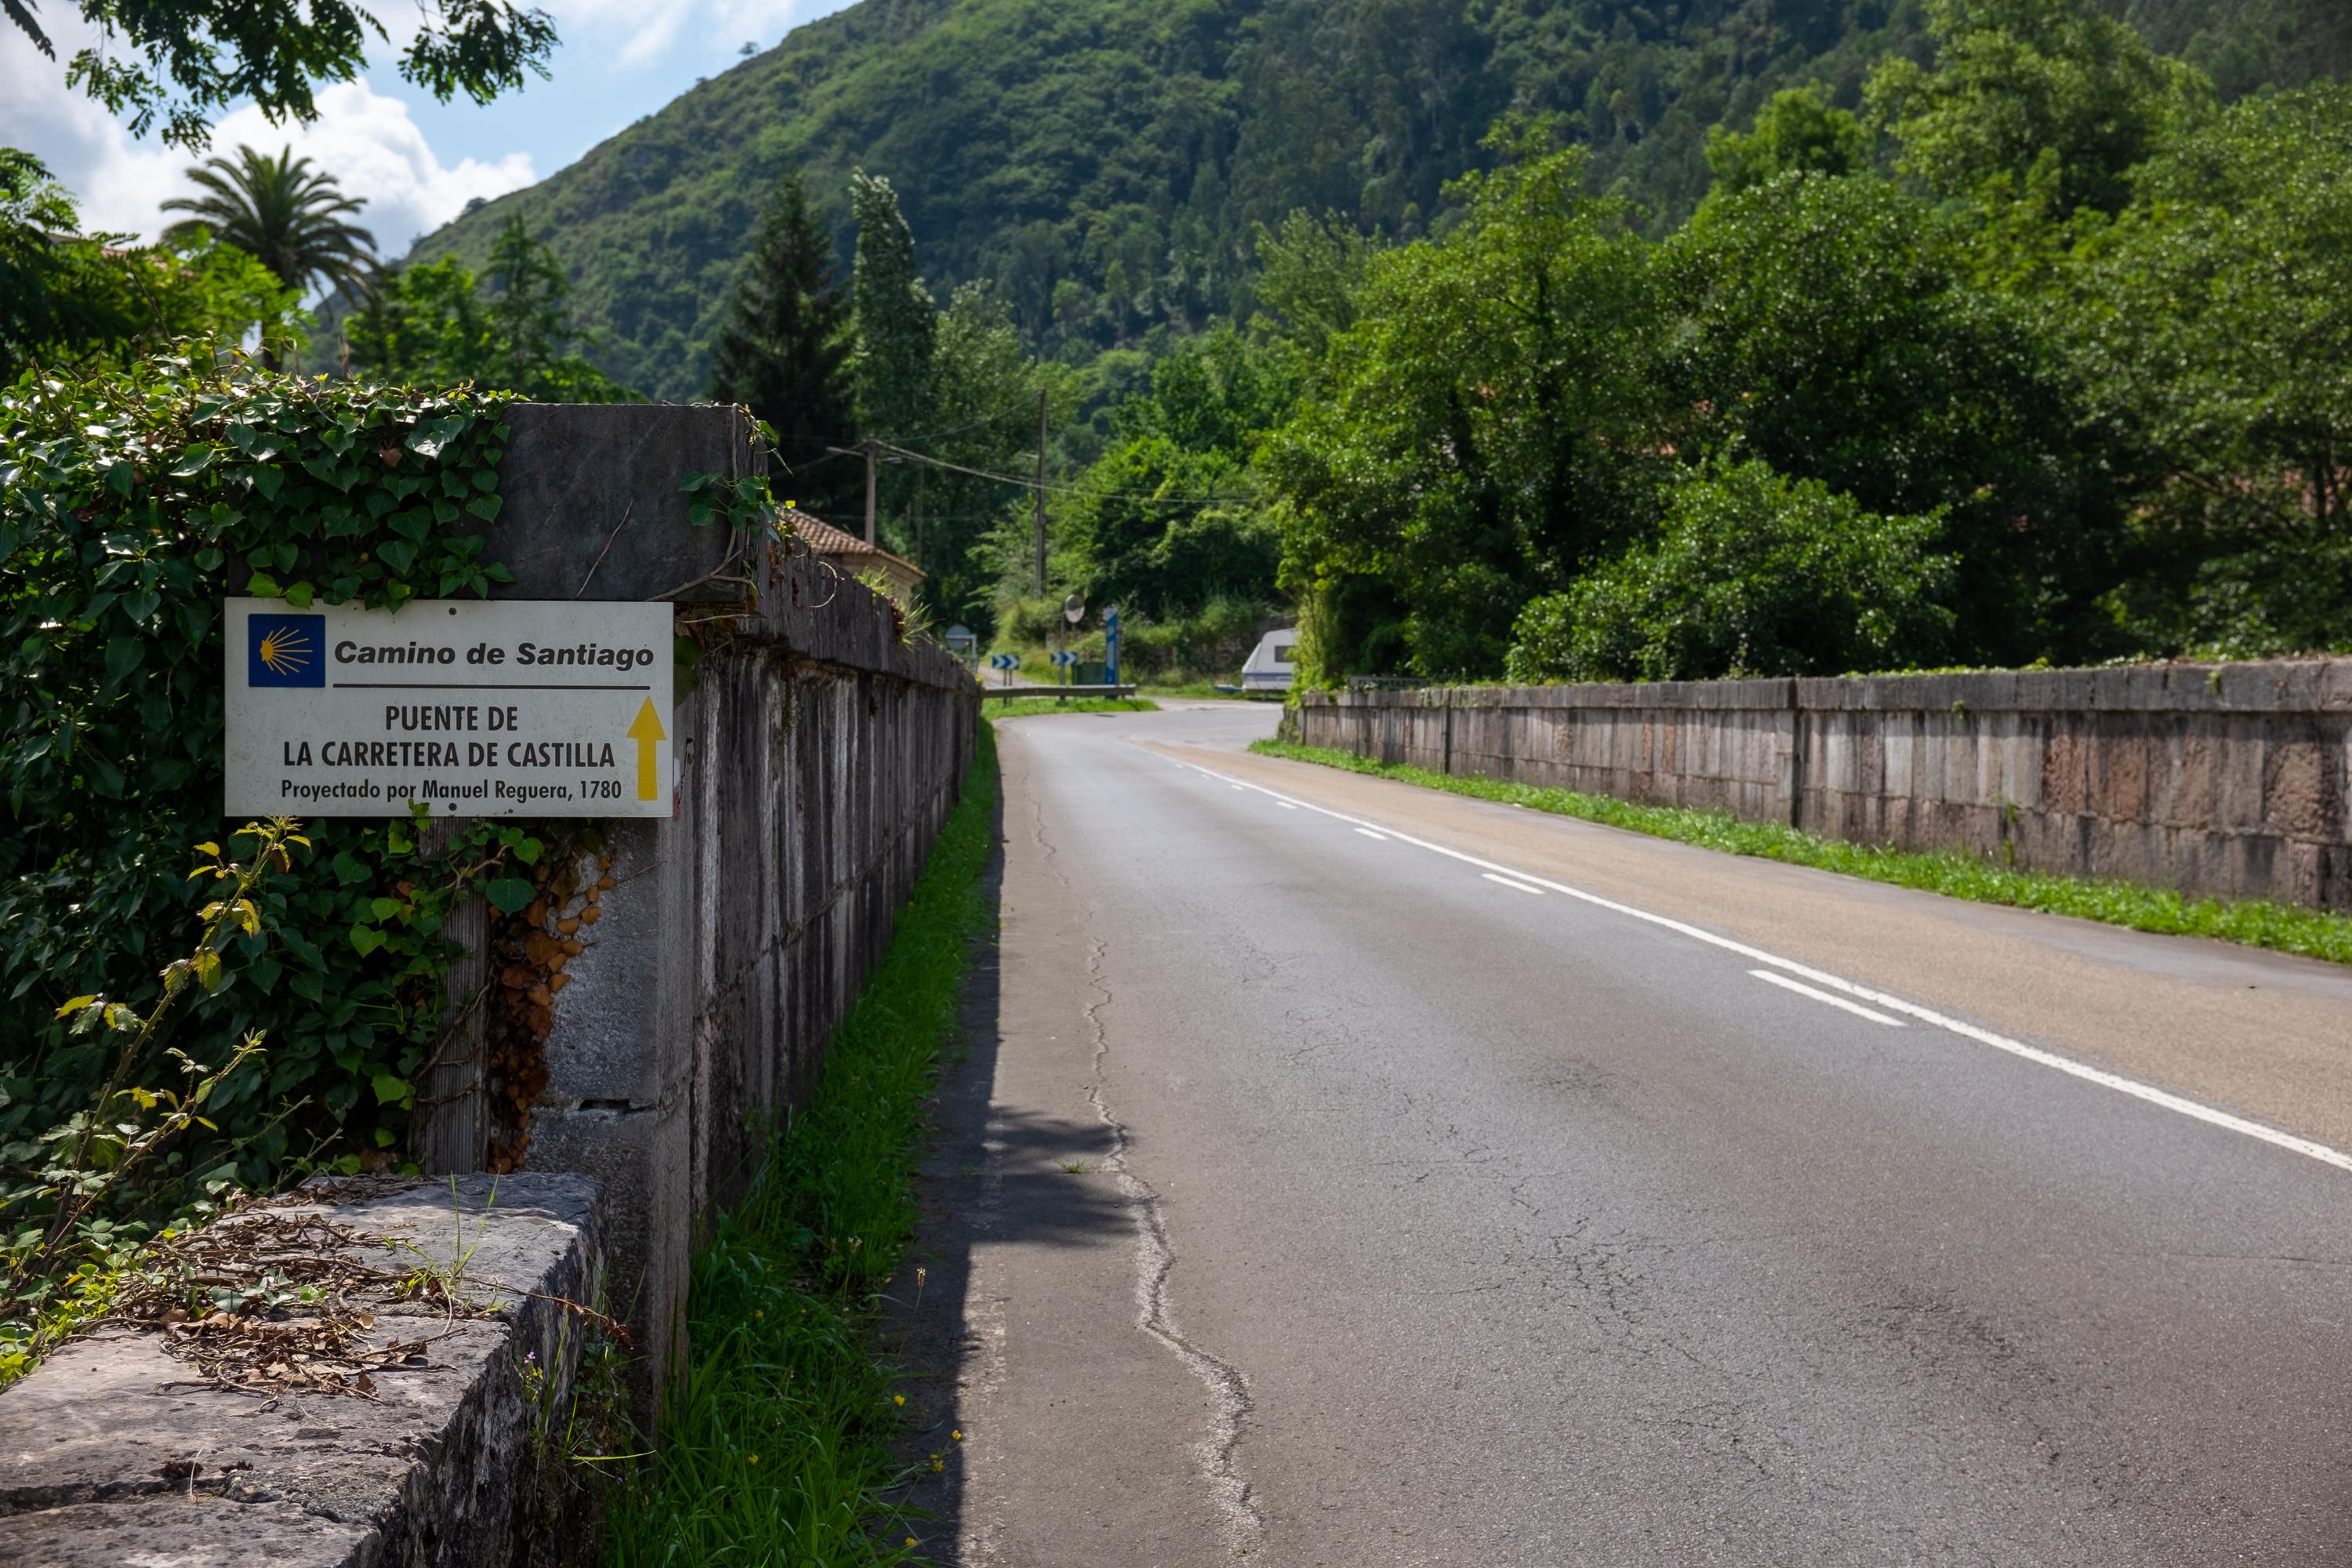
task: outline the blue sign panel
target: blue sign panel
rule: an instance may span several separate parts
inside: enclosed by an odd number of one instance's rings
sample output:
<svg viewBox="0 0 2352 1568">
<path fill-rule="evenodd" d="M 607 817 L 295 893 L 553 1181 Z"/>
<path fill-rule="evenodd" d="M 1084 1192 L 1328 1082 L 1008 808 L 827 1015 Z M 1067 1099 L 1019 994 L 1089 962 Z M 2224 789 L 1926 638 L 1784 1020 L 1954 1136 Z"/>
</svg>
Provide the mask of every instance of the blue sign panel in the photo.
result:
<svg viewBox="0 0 2352 1568">
<path fill-rule="evenodd" d="M 325 616 L 317 614 L 256 614 L 248 617 L 248 685 L 253 688 L 323 688 L 326 668 L 324 654 Z"/>
</svg>

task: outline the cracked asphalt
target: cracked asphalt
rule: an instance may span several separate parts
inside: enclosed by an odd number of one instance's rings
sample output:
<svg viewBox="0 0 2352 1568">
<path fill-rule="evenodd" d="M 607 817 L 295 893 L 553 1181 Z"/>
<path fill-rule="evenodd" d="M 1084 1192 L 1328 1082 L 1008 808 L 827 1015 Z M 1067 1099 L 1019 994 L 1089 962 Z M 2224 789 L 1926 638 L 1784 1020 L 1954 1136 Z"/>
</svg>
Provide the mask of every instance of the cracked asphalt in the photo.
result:
<svg viewBox="0 0 2352 1568">
<path fill-rule="evenodd" d="M 1001 931 L 968 995 L 966 1055 L 945 1081 L 920 1247 L 927 1291 L 909 1340 L 950 1346 L 919 1405 L 943 1469 L 918 1499 L 944 1518 L 932 1554 L 975 1568 L 1413 1564 L 2352 1564 L 2352 1173 L 2257 1134 L 2269 1129 L 2344 1148 L 2352 1125 L 2352 976 L 2317 963 L 1947 901 L 1240 752 L 1276 721 L 1271 708 L 1202 704 L 1152 715 L 1048 716 L 1004 723 Z M 2126 1080 L 2252 1119 L 2252 1133 L 2118 1089 Z M 2124 1076 L 2095 1081 L 1987 1040 Z M 1861 1005 L 1846 980 L 1913 1010 Z"/>
</svg>

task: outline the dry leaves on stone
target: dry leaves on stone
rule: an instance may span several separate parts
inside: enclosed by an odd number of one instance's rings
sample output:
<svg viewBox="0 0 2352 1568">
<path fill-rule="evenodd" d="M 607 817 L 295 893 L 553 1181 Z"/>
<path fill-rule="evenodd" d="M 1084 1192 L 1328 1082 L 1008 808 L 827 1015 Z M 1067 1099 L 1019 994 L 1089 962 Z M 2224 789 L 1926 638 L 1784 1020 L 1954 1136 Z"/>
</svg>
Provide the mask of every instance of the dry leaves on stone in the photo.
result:
<svg viewBox="0 0 2352 1568">
<path fill-rule="evenodd" d="M 158 1244 L 142 1278 L 118 1300 L 113 1317 L 158 1330 L 166 1352 L 194 1368 L 202 1385 L 278 1397 L 289 1394 L 375 1394 L 374 1373 L 429 1365 L 425 1348 L 436 1335 L 372 1343 L 377 1308 L 403 1297 L 424 1297 L 452 1316 L 478 1314 L 450 1296 L 447 1281 L 427 1269 L 406 1275 L 361 1263 L 352 1253 L 388 1243 L 322 1215 L 257 1208 L 241 1216 Z"/>
</svg>

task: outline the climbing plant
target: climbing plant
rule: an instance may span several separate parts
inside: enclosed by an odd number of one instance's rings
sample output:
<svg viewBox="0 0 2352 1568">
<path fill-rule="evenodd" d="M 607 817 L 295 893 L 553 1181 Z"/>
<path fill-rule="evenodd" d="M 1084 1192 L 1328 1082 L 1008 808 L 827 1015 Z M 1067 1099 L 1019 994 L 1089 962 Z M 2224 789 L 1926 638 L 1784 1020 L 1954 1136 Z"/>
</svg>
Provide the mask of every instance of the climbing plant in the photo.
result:
<svg viewBox="0 0 2352 1568">
<path fill-rule="evenodd" d="M 0 395 L 0 1156 L 85 1109 L 115 1069 L 121 1041 L 57 1010 L 75 997 L 100 994 L 144 1016 L 208 892 L 188 872 L 222 836 L 223 598 L 237 594 L 395 608 L 414 598 L 483 595 L 509 574 L 485 556 L 481 526 L 497 516 L 504 426 L 499 395 L 387 388 L 269 374 L 232 355 L 195 350 L 82 377 L 27 377 Z M 181 1180 L 232 1170 L 248 1182 L 307 1163 L 381 1164 L 395 1159 L 442 1028 L 452 906 L 477 888 L 501 911 L 522 910 L 538 894 L 547 847 L 529 828 L 483 822 L 437 845 L 411 822 L 315 821 L 253 893 L 257 919 L 223 942 L 218 972 L 176 1009 L 166 1047 L 217 1067 L 255 1033 L 267 1041 L 210 1090 L 201 1135 L 170 1157 Z"/>
</svg>

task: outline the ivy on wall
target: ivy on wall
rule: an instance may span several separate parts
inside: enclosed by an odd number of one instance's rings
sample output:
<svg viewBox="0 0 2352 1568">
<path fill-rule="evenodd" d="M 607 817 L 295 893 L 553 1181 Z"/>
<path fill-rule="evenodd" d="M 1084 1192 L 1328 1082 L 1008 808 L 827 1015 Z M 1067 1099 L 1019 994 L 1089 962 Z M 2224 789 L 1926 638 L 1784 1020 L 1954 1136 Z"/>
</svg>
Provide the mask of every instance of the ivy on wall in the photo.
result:
<svg viewBox="0 0 2352 1568">
<path fill-rule="evenodd" d="M 502 397 L 299 379 L 196 357 L 154 360 L 80 379 L 27 379 L 0 393 L 0 1144 L 22 1143 L 89 1102 L 116 1048 L 102 1030 L 72 1033 L 53 1013 L 75 994 L 100 992 L 140 1008 L 206 893 L 186 876 L 200 843 L 221 837 L 223 598 L 239 594 L 395 608 L 413 598 L 482 595 L 509 575 L 485 557 L 480 526 L 498 516 Z M 416 1103 L 416 1078 L 437 1047 L 452 946 L 443 929 L 454 903 L 477 888 L 509 914 L 539 897 L 545 846 L 525 827 L 483 822 L 433 847 L 411 823 L 318 820 L 308 825 L 310 845 L 260 889 L 261 930 L 233 939 L 212 988 L 180 1011 L 171 1044 L 204 1063 L 224 1063 L 247 1030 L 263 1031 L 267 1047 L 220 1086 L 206 1107 L 214 1140 L 187 1159 L 184 1174 L 234 1164 L 247 1182 L 335 1154 L 345 1168 L 395 1158 Z"/>
</svg>

